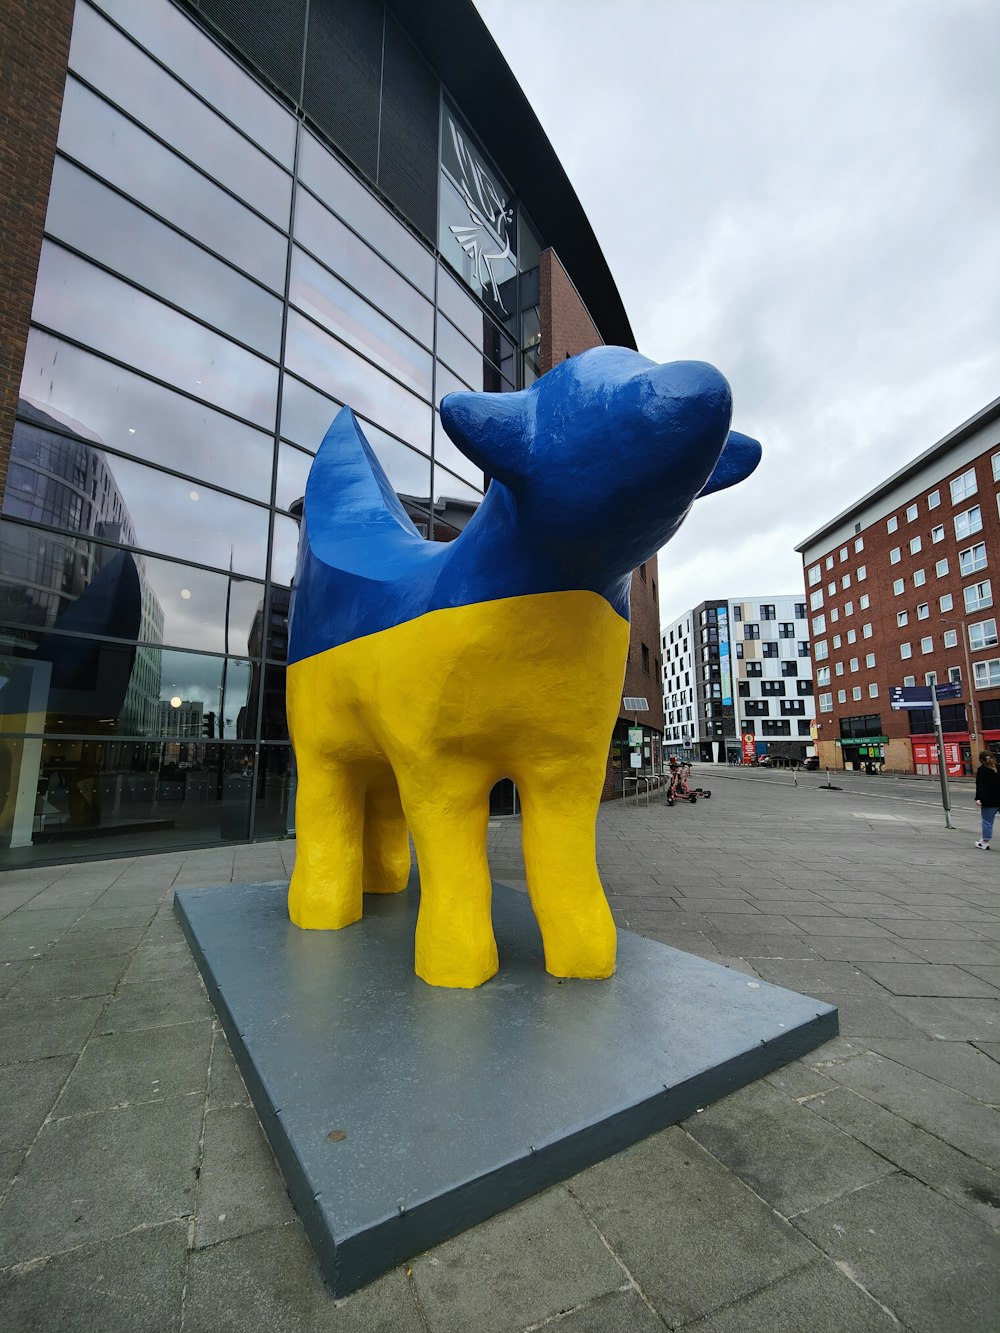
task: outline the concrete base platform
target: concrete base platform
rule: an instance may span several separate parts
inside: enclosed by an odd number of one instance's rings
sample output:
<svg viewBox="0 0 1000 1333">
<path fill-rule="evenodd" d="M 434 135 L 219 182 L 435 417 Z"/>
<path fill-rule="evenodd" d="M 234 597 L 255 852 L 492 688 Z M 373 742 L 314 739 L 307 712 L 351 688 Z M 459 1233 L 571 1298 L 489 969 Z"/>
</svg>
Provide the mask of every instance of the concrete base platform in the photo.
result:
<svg viewBox="0 0 1000 1333">
<path fill-rule="evenodd" d="M 366 898 L 364 920 L 341 932 L 302 932 L 286 918 L 286 882 L 179 890 L 174 905 L 327 1283 L 338 1296 L 348 1293 L 404 1260 L 663 1128 L 824 1042 L 837 1033 L 837 1009 L 621 930 L 617 973 L 608 982 L 559 981 L 545 974 L 540 936 L 526 895 L 495 885 L 493 915 L 501 962 L 500 974 L 475 992 L 431 989 L 412 973 L 413 935 L 420 890 Z"/>
</svg>

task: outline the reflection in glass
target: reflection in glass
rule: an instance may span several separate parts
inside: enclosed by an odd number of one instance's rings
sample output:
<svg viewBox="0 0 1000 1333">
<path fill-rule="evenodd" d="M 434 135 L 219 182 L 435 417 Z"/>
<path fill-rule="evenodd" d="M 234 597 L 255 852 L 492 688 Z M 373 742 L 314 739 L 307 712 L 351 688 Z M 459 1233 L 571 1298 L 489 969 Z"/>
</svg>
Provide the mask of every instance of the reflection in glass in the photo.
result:
<svg viewBox="0 0 1000 1333">
<path fill-rule="evenodd" d="M 286 335 L 286 365 L 292 371 L 336 399 L 349 404 L 357 412 L 376 421 L 392 433 L 405 439 L 425 437 L 430 421 L 430 406 L 378 370 L 353 351 L 295 311 L 289 311 Z"/>
<path fill-rule="evenodd" d="M 477 209 L 443 173 L 440 184 L 439 246 L 443 256 L 469 287 L 501 319 L 515 309 L 516 264 L 507 242 L 494 236 L 490 227 L 477 218 Z"/>
<path fill-rule="evenodd" d="M 282 434 L 313 453 L 317 451 L 332 422 L 341 408 L 340 404 L 286 373 L 283 379 L 282 410 Z M 421 442 L 426 454 L 408 447 L 367 420 L 361 419 L 362 429 L 392 485 L 397 491 L 423 494 L 427 491 L 430 463 L 430 433 L 429 428 Z"/>
<path fill-rule="evenodd" d="M 279 447 L 276 492 L 276 503 L 280 508 L 287 509 L 293 504 L 303 498 L 313 455 L 290 445 L 282 443 Z"/>
<path fill-rule="evenodd" d="M 33 320 L 66 335 L 258 424 L 272 426 L 276 408 L 277 369 L 272 365 L 47 240 L 43 246 L 33 308 Z"/>
<path fill-rule="evenodd" d="M 482 392 L 484 385 L 484 370 L 482 353 L 457 331 L 446 318 L 439 314 L 437 320 L 437 354 L 464 383 L 470 389 Z"/>
<path fill-rule="evenodd" d="M 432 358 L 430 354 L 371 305 L 298 247 L 293 247 L 289 300 L 294 305 L 407 385 L 429 399 L 431 393 Z"/>
<path fill-rule="evenodd" d="M 282 106 L 172 4 L 136 4 L 134 0 L 96 0 L 100 7 L 171 69 L 175 69 L 189 86 L 197 91 L 271 154 L 290 167 L 294 153 L 295 119 Z"/>
<path fill-rule="evenodd" d="M 456 509 L 454 513 L 445 512 L 440 515 L 451 526 L 463 527 L 465 522 L 460 519 L 461 512 L 471 516 L 471 512 L 481 504 L 483 497 L 483 491 L 481 486 L 477 488 L 438 465 L 434 469 L 434 489 L 435 513 L 439 513 L 439 507 L 443 501 L 454 502 Z"/>
<path fill-rule="evenodd" d="M 306 190 L 300 189 L 297 194 L 294 226 L 295 238 L 328 267 L 346 279 L 356 289 L 426 346 L 431 346 L 433 326 L 433 306 L 424 297 Z"/>
<path fill-rule="evenodd" d="M 95 12 L 84 3 L 76 7 L 70 50 L 70 67 L 93 86 L 152 131 L 287 231 L 290 213 L 291 176 L 258 149 Z"/>
<path fill-rule="evenodd" d="M 274 439 L 217 411 L 51 335 L 33 329 L 29 337 L 22 380 L 22 396 L 31 407 L 41 408 L 57 421 L 87 422 L 90 432 L 119 452 L 150 461 L 167 462 L 176 470 L 263 501 L 269 500 Z"/>
<path fill-rule="evenodd" d="M 435 461 L 465 479 L 475 489 L 482 491 L 484 484 L 484 475 L 481 469 L 464 456 L 450 440 L 441 422 L 440 415 L 435 412 Z M 462 389 L 460 383 L 453 380 L 446 392 Z"/>
<path fill-rule="evenodd" d="M 439 307 L 465 336 L 476 346 L 480 344 L 482 336 L 484 313 L 479 305 L 443 265 L 439 265 L 437 300 Z"/>
<path fill-rule="evenodd" d="M 178 736 L 150 742 L 97 739 L 7 739 L 0 734 L 0 845 L 15 848 L 39 847 L 43 854 L 70 859 L 97 851 L 92 840 L 99 836 L 102 852 L 133 850 L 144 852 L 218 840 L 245 840 L 249 832 L 250 801 L 254 783 L 254 745 L 226 744 Z M 280 760 L 268 765 L 277 778 Z"/>
<path fill-rule="evenodd" d="M 70 76 L 67 80 L 58 140 L 59 148 L 167 220 L 278 292 L 283 291 L 287 244 L 282 232 L 262 219 Z"/>
<path fill-rule="evenodd" d="M 46 221 L 46 231 L 121 274 L 270 357 L 279 358 L 282 308 L 278 298 L 243 276 L 65 160 L 56 159 Z"/>
<path fill-rule="evenodd" d="M 295 791 L 296 787 L 294 761 L 290 745 L 264 745 L 259 752 L 257 775 L 255 819 L 255 837 L 281 837 L 295 834 Z"/>
<path fill-rule="evenodd" d="M 142 614 L 137 632 L 126 635 L 147 642 L 225 653 L 228 626 L 230 647 L 239 651 L 248 645 L 254 618 L 263 596 L 263 585 L 236 574 L 215 573 L 198 567 L 136 554 L 134 558 L 141 584 Z M 58 629 L 64 613 L 85 595 L 93 580 L 118 554 L 118 550 L 83 536 L 49 532 L 8 521 L 0 521 L 0 620 L 34 628 Z M 108 623 L 89 626 L 88 633 L 112 635 Z"/>
<path fill-rule="evenodd" d="M 282 585 L 286 588 L 290 587 L 295 572 L 298 546 L 298 524 L 294 519 L 277 513 L 274 520 L 271 575 L 273 596 L 277 589 L 274 585 Z"/>
<path fill-rule="evenodd" d="M 434 258 L 343 165 L 307 131 L 302 137 L 299 164 L 299 178 L 356 231 L 367 239 L 396 267 L 429 296 L 433 294 Z M 320 257 L 325 257 L 322 250 L 316 250 Z"/>
<path fill-rule="evenodd" d="M 105 538 L 259 577 L 264 575 L 263 553 L 266 546 L 267 510 L 206 487 L 122 458 L 109 458 L 81 423 L 55 419 L 21 401 L 21 410 L 28 419 L 16 422 L 3 515 Z"/>
</svg>

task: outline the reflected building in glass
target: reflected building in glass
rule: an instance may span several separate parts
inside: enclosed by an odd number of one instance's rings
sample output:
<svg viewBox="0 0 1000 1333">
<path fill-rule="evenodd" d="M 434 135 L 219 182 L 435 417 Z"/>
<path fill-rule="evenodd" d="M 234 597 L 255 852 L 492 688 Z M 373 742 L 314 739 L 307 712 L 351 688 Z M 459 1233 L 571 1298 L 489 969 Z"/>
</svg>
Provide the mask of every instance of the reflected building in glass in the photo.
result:
<svg viewBox="0 0 1000 1333">
<path fill-rule="evenodd" d="M 0 858 L 9 863 L 281 836 L 294 829 L 294 778 L 283 708 L 288 602 L 297 544 L 297 513 L 312 457 L 341 404 L 351 404 L 412 519 L 431 540 L 453 539 L 478 504 L 487 481 L 444 435 L 435 406 L 452 389 L 506 392 L 526 386 L 557 361 L 602 341 L 635 346 L 621 300 L 587 219 L 538 122 L 469 0 L 285 0 L 280 17 L 262 0 L 236 6 L 216 0 L 44 0 L 14 9 L 0 96 L 20 165 L 9 205 L 4 403 L 0 423 Z M 31 63 L 34 102 L 19 97 L 16 70 Z"/>
</svg>

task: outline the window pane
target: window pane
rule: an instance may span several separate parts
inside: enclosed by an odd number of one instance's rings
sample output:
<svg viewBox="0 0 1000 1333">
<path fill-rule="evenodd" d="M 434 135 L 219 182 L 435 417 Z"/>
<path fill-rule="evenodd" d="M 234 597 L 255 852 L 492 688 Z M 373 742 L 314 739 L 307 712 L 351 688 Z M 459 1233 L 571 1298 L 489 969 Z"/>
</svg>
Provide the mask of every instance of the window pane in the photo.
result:
<svg viewBox="0 0 1000 1333">
<path fill-rule="evenodd" d="M 273 584 L 289 587 L 294 575 L 297 557 L 299 529 L 297 524 L 292 518 L 276 513 L 274 523 L 271 578 Z"/>
<path fill-rule="evenodd" d="M 294 502 L 303 498 L 313 456 L 291 445 L 281 444 L 279 448 L 277 476 L 276 503 L 280 508 L 288 509 Z"/>
<path fill-rule="evenodd" d="M 187 83 L 243 129 L 263 148 L 290 167 L 294 157 L 295 118 L 175 7 L 168 4 L 136 4 L 134 0 L 97 0 L 98 5 L 145 47 L 181 76 Z"/>
<path fill-rule="evenodd" d="M 432 391 L 432 359 L 429 353 L 365 300 L 299 248 L 294 246 L 293 251 L 289 299 L 294 305 L 407 385 L 429 399 Z"/>
<path fill-rule="evenodd" d="M 243 277 L 200 248 L 66 161 L 56 160 L 45 230 L 123 275 L 276 360 L 280 356 L 281 301 L 247 278 Z"/>
<path fill-rule="evenodd" d="M 458 501 L 458 512 L 462 522 L 449 512 L 443 515 L 444 520 L 452 525 L 461 528 L 471 515 L 471 509 L 477 508 L 484 498 L 482 489 L 471 485 L 440 466 L 434 468 L 434 497 L 436 502 L 440 502 L 443 497 Z"/>
<path fill-rule="evenodd" d="M 437 355 L 463 380 L 466 387 L 481 392 L 484 387 L 484 367 L 482 353 L 464 337 L 443 317 L 439 316 L 437 320 Z"/>
<path fill-rule="evenodd" d="M 107 736 L 169 736 L 201 743 L 210 711 L 215 736 L 219 736 L 219 719 L 224 715 L 223 738 L 240 739 L 247 721 L 246 706 L 253 672 L 250 661 L 89 638 L 0 628 L 7 663 L 12 669 L 13 694 L 27 700 L 26 731 Z"/>
<path fill-rule="evenodd" d="M 472 290 L 501 319 L 511 316 L 516 311 L 516 266 L 508 244 L 496 237 L 448 179 L 442 174 L 440 196 L 439 247 L 444 258 Z"/>
<path fill-rule="evenodd" d="M 324 147 L 311 135 L 305 132 L 300 147 L 299 178 L 357 232 L 365 237 L 403 273 L 429 296 L 433 294 L 434 258 L 389 211 Z M 321 249 L 316 252 L 325 258 Z"/>
<path fill-rule="evenodd" d="M 260 750 L 258 758 L 254 837 L 281 837 L 295 832 L 294 817 L 295 769 L 291 748 L 287 745 L 265 745 Z"/>
<path fill-rule="evenodd" d="M 276 407 L 277 368 L 54 244 L 44 243 L 33 310 L 33 319 L 241 416 L 265 426 L 273 424 Z"/>
<path fill-rule="evenodd" d="M 58 142 L 60 148 L 145 205 L 280 293 L 284 288 L 287 242 L 281 232 L 261 219 L 71 77 L 67 80 Z"/>
<path fill-rule="evenodd" d="M 137 580 L 125 579 L 121 600 L 127 600 L 128 587 L 140 589 L 139 614 L 124 607 L 96 609 L 99 589 L 87 596 L 96 578 L 122 554 L 119 549 L 85 537 L 48 532 L 21 524 L 0 521 L 0 620 L 46 630 L 68 628 L 108 636 L 217 652 L 248 652 L 252 626 L 263 598 L 263 584 L 149 556 L 124 554 L 134 563 Z"/>
<path fill-rule="evenodd" d="M 425 438 L 431 414 L 430 406 L 375 368 L 354 352 L 296 312 L 290 311 L 287 325 L 286 364 L 292 371 L 329 395 L 350 406 L 356 412 L 374 420 L 395 435 L 418 442 Z"/>
<path fill-rule="evenodd" d="M 86 5 L 79 5 L 75 13 L 70 52 L 70 68 L 136 119 L 282 227 L 287 229 L 291 196 L 291 176 L 272 161 Z"/>
<path fill-rule="evenodd" d="M 445 267 L 439 265 L 438 288 L 438 304 L 440 308 L 465 336 L 475 345 L 481 345 L 483 337 L 484 312 L 478 303 L 451 274 Z"/>
<path fill-rule="evenodd" d="M 29 336 L 19 412 L 32 417 L 39 406 L 58 424 L 133 456 L 167 463 L 176 470 L 265 501 L 269 500 L 273 449 L 272 438 L 214 410 L 39 330 L 33 330 Z"/>
<path fill-rule="evenodd" d="M 320 203 L 304 190 L 299 190 L 296 201 L 294 234 L 296 239 L 331 269 L 349 281 L 354 287 L 426 346 L 431 346 L 433 306 L 424 297 Z"/>
<path fill-rule="evenodd" d="M 170 850 L 186 842 L 206 843 L 220 839 L 247 840 L 254 751 L 253 744 L 212 744 L 172 738 L 154 742 L 35 740 L 10 743 L 10 759 L 18 790 L 30 794 L 30 803 L 9 814 L 18 825 L 25 849 L 31 840 L 47 860 L 55 851 L 66 860 L 95 853 L 94 832 L 114 835 L 99 845 L 118 851 Z"/>
</svg>

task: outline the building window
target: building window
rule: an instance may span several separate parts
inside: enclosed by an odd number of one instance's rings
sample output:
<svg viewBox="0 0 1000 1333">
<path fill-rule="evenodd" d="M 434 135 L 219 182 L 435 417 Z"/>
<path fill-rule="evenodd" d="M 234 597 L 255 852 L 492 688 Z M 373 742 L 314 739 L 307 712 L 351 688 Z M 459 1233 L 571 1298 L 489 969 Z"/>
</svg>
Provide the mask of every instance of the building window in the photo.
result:
<svg viewBox="0 0 1000 1333">
<path fill-rule="evenodd" d="M 904 592 L 905 584 L 903 579 L 895 579 L 893 585 L 893 590 L 895 595 L 900 595 Z"/>
<path fill-rule="evenodd" d="M 750 698 L 750 685 L 748 681 L 738 681 L 738 695 L 742 698 Z"/>
<path fill-rule="evenodd" d="M 949 571 L 949 563 L 947 558 L 944 558 L 936 562 L 935 567 L 935 574 L 939 577 L 946 577 Z"/>
<path fill-rule="evenodd" d="M 878 698 L 879 689 L 878 684 L 873 682 L 868 685 L 869 698 Z"/>
<path fill-rule="evenodd" d="M 920 644 L 922 653 L 926 654 L 931 652 L 933 649 L 933 636 L 926 636 L 921 638 Z"/>
<path fill-rule="evenodd" d="M 745 640 L 756 640 L 760 638 L 760 628 L 758 623 L 746 622 L 743 627 L 743 636 Z"/>
<path fill-rule="evenodd" d="M 945 529 L 943 525 L 937 525 L 931 529 L 931 538 L 933 543 L 937 543 L 945 539 Z"/>
<path fill-rule="evenodd" d="M 809 605 L 812 610 L 818 610 L 824 605 L 824 594 L 822 589 L 818 589 L 810 595 L 810 600 Z"/>
<path fill-rule="evenodd" d="M 845 617 L 853 615 L 854 609 L 853 601 L 847 600 L 844 604 L 843 610 Z"/>
<path fill-rule="evenodd" d="M 833 708 L 833 697 L 831 692 L 819 694 L 818 699 L 819 711 L 823 713 L 831 712 Z M 1000 659 L 998 659 L 997 664 L 1000 668 Z"/>
<path fill-rule="evenodd" d="M 1000 686 L 1000 658 L 994 658 L 974 663 L 973 668 L 976 688 L 981 689 Z"/>
<path fill-rule="evenodd" d="M 914 503 L 907 507 L 906 512 L 906 517 L 909 522 L 915 521 L 918 516 L 918 505 Z"/>
<path fill-rule="evenodd" d="M 875 653 L 868 653 L 865 658 L 866 668 L 874 668 L 876 664 L 876 657 Z"/>
<path fill-rule="evenodd" d="M 793 618 L 799 620 L 803 620 L 807 618 L 807 609 L 805 603 L 795 603 L 793 607 Z"/>
<path fill-rule="evenodd" d="M 842 676 L 844 673 L 844 666 L 842 662 L 836 662 L 834 666 L 834 674 L 837 676 Z"/>
<path fill-rule="evenodd" d="M 904 687 L 913 687 L 915 684 L 915 675 L 904 675 L 903 682 Z"/>
<path fill-rule="evenodd" d="M 950 482 L 951 502 L 956 504 L 977 492 L 977 486 L 975 469 L 971 468 Z"/>
<path fill-rule="evenodd" d="M 967 586 L 963 591 L 966 612 L 971 612 L 992 606 L 991 580 Z"/>
<path fill-rule="evenodd" d="M 825 632 L 826 628 L 826 622 L 824 614 L 816 615 L 812 620 L 812 630 L 814 634 L 821 634 Z"/>
<path fill-rule="evenodd" d="M 832 645 L 835 650 L 840 648 L 842 643 L 842 638 L 839 634 L 832 637 Z"/>
<path fill-rule="evenodd" d="M 779 639 L 793 639 L 795 636 L 795 623 L 783 622 L 779 624 Z"/>
<path fill-rule="evenodd" d="M 917 605 L 917 616 L 918 620 L 924 620 L 929 618 L 929 605 L 926 603 L 922 603 Z"/>
<path fill-rule="evenodd" d="M 957 630 L 953 629 L 946 629 L 943 634 L 943 644 L 945 648 L 954 648 L 958 646 L 958 637 Z"/>
<path fill-rule="evenodd" d="M 837 691 L 837 697 L 838 703 L 845 704 L 847 700 L 846 689 L 841 689 Z"/>
<path fill-rule="evenodd" d="M 783 696 L 785 692 L 785 687 L 783 681 L 778 681 L 764 680 L 761 685 L 761 694 L 767 696 Z"/>
<path fill-rule="evenodd" d="M 759 661 L 748 661 L 745 663 L 746 669 L 746 673 L 748 677 L 763 677 L 763 663 Z"/>
<path fill-rule="evenodd" d="M 860 701 L 862 697 L 862 689 L 859 685 L 852 687 L 852 699 L 855 701 Z"/>
<path fill-rule="evenodd" d="M 866 622 L 862 628 L 862 634 L 863 638 L 871 638 L 873 634 L 873 627 L 870 622 Z"/>
<path fill-rule="evenodd" d="M 848 630 L 846 637 L 847 643 L 852 644 L 856 642 L 857 634 L 853 628 Z"/>
<path fill-rule="evenodd" d="M 769 703 L 765 700 L 760 700 L 748 699 L 745 703 L 743 711 L 746 716 L 765 717 L 769 715 Z"/>
<path fill-rule="evenodd" d="M 973 623 L 968 626 L 969 645 L 974 652 L 997 645 L 996 619 L 989 619 L 981 622 Z"/>
<path fill-rule="evenodd" d="M 936 671 L 931 671 L 926 673 L 925 674 L 925 685 L 932 687 L 938 684 Z"/>
<path fill-rule="evenodd" d="M 812 586 L 820 582 L 822 576 L 820 564 L 818 564 L 811 567 L 808 572 L 808 582 L 810 586 Z"/>
<path fill-rule="evenodd" d="M 967 548 L 959 553 L 960 569 L 963 578 L 987 566 L 987 556 L 985 543 L 979 543 L 971 547 Z"/>
<path fill-rule="evenodd" d="M 1000 453 L 998 453 L 993 455 L 991 460 L 992 466 L 993 479 L 996 481 L 1000 480 Z"/>
<path fill-rule="evenodd" d="M 911 554 L 917 554 L 922 548 L 922 543 L 920 535 L 916 535 L 909 541 L 909 550 Z"/>
<path fill-rule="evenodd" d="M 870 598 L 868 594 L 862 594 L 859 598 L 859 608 L 863 610 L 869 608 L 870 604 Z"/>
<path fill-rule="evenodd" d="M 957 540 L 962 540 L 975 533 L 982 530 L 983 525 L 980 506 L 976 505 L 954 517 L 955 536 Z"/>
<path fill-rule="evenodd" d="M 914 571 L 913 576 L 913 582 L 915 587 L 923 586 L 926 582 L 926 571 L 922 568 Z"/>
<path fill-rule="evenodd" d="M 818 640 L 813 646 L 813 655 L 816 660 L 823 660 L 827 658 L 829 653 L 829 646 L 826 640 Z"/>
<path fill-rule="evenodd" d="M 854 549 L 855 553 L 860 553 L 864 548 L 864 543 L 863 538 L 859 537 L 854 541 Z"/>
<path fill-rule="evenodd" d="M 790 716 L 799 716 L 805 714 L 805 701 L 800 699 L 782 699 L 780 703 L 780 710 L 783 715 Z"/>
<path fill-rule="evenodd" d="M 849 661 L 849 669 L 852 673 L 855 672 L 859 669 L 859 659 L 856 657 L 852 657 Z"/>
<path fill-rule="evenodd" d="M 831 581 L 827 586 L 827 592 L 831 597 L 835 595 L 837 590 L 837 586 L 835 581 Z"/>
<path fill-rule="evenodd" d="M 898 527 L 898 521 L 896 516 L 892 516 L 887 521 L 887 533 L 892 533 L 896 531 Z"/>
<path fill-rule="evenodd" d="M 866 565 L 862 564 L 858 568 L 856 572 L 856 578 L 858 582 L 866 581 L 867 573 Z"/>
<path fill-rule="evenodd" d="M 901 547 L 894 547 L 889 552 L 890 563 L 895 564 L 900 562 L 901 558 Z"/>
<path fill-rule="evenodd" d="M 765 721 L 762 725 L 762 735 L 767 736 L 788 736 L 791 732 L 791 725 L 789 721 L 785 720 L 771 720 Z"/>
<path fill-rule="evenodd" d="M 763 621 L 776 619 L 776 607 L 772 604 L 762 604 L 760 607 L 760 619 Z"/>
<path fill-rule="evenodd" d="M 762 649 L 762 656 L 765 658 L 775 658 L 779 657 L 779 647 L 776 641 L 763 642 Z"/>
<path fill-rule="evenodd" d="M 948 669 L 948 679 L 950 683 L 957 684 L 962 684 L 961 668 L 957 666 L 953 666 Z"/>
<path fill-rule="evenodd" d="M 794 660 L 784 660 L 781 664 L 781 673 L 783 677 L 788 678 L 798 677 L 798 663 Z"/>
<path fill-rule="evenodd" d="M 897 627 L 904 627 L 908 622 L 908 610 L 902 610 L 897 612 Z"/>
<path fill-rule="evenodd" d="M 851 577 L 849 573 L 847 573 L 842 576 L 842 582 L 841 580 L 842 588 L 845 590 L 851 586 Z"/>
<path fill-rule="evenodd" d="M 835 607 L 831 607 L 829 611 L 829 618 L 832 623 L 839 621 L 839 610 Z"/>
<path fill-rule="evenodd" d="M 831 671 L 829 666 L 816 668 L 816 679 L 817 685 L 824 686 L 831 684 Z"/>
<path fill-rule="evenodd" d="M 928 509 L 934 509 L 940 505 L 940 491 L 937 488 L 928 495 L 927 500 Z"/>
<path fill-rule="evenodd" d="M 908 659 L 912 657 L 912 647 L 909 642 L 905 642 L 900 645 L 900 655 L 901 659 Z"/>
<path fill-rule="evenodd" d="M 941 596 L 939 600 L 939 611 L 946 612 L 953 610 L 953 595 L 948 593 Z"/>
<path fill-rule="evenodd" d="M 641 647 L 641 658 L 643 671 L 648 675 L 650 672 L 650 654 L 648 646 L 642 642 Z"/>
<path fill-rule="evenodd" d="M 646 564 L 642 563 L 639 567 L 639 572 L 640 578 L 643 583 L 647 582 L 647 577 Z"/>
<path fill-rule="evenodd" d="M 734 604 L 732 608 L 732 618 L 734 622 L 742 622 L 742 604 Z"/>
<path fill-rule="evenodd" d="M 825 567 L 827 571 L 833 568 L 834 564 L 834 558 L 832 555 L 828 555 L 825 560 Z"/>
</svg>

